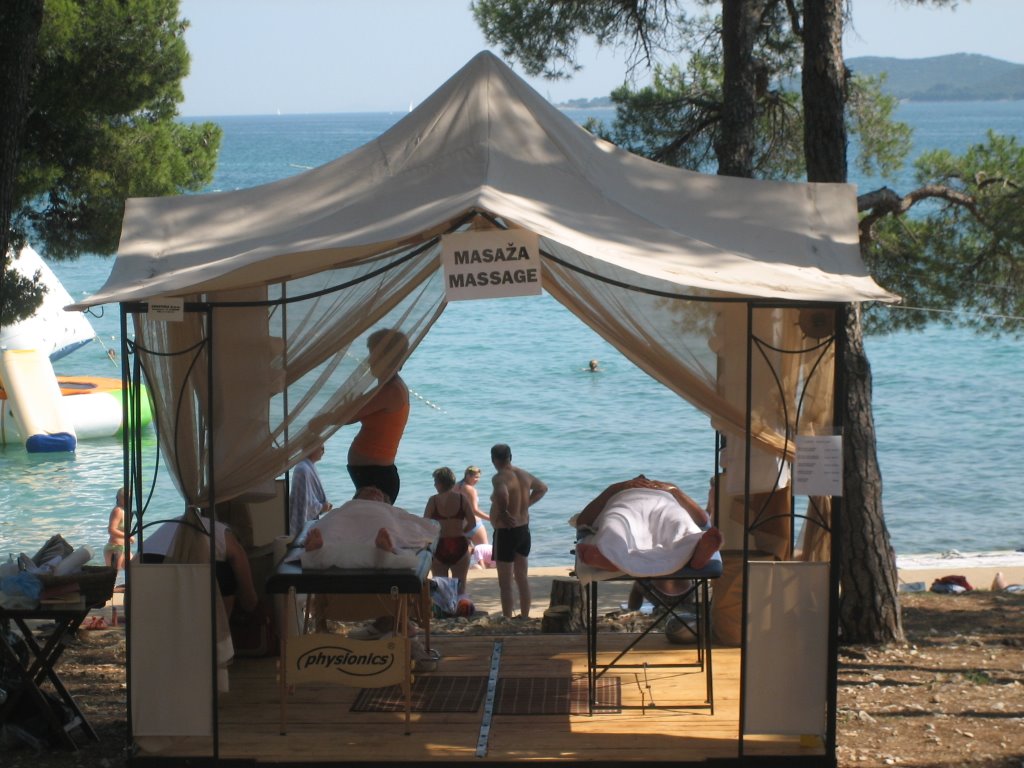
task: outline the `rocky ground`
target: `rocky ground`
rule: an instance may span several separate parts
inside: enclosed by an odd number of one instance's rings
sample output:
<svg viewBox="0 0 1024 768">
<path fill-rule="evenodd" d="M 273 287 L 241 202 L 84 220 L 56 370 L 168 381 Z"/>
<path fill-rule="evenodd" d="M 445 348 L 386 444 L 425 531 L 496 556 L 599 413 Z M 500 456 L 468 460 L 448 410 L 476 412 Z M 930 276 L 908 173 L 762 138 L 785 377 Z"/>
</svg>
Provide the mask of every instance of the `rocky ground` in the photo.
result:
<svg viewBox="0 0 1024 768">
<path fill-rule="evenodd" d="M 1024 595 L 978 591 L 960 595 L 914 594 L 903 595 L 903 618 L 909 644 L 897 648 L 847 647 L 841 652 L 839 674 L 838 764 L 843 767 L 899 766 L 1017 768 L 1024 766 Z M 120 630 L 82 632 L 64 654 L 60 673 L 101 738 L 99 743 L 86 743 L 77 754 L 47 748 L 37 751 L 9 740 L 0 746 L 4 768 L 88 766 L 103 768 L 124 765 L 125 722 L 124 637 Z M 510 631 L 510 622 L 503 620 L 448 624 L 448 630 L 476 632 Z M 517 632 L 539 631 L 539 621 L 515 622 Z"/>
<path fill-rule="evenodd" d="M 925 593 L 903 596 L 903 622 L 909 645 L 889 648 L 845 647 L 840 656 L 839 678 L 838 761 L 840 766 L 901 766 L 1013 768 L 1024 767 L 1024 594 L 977 591 L 956 595 Z"/>
</svg>

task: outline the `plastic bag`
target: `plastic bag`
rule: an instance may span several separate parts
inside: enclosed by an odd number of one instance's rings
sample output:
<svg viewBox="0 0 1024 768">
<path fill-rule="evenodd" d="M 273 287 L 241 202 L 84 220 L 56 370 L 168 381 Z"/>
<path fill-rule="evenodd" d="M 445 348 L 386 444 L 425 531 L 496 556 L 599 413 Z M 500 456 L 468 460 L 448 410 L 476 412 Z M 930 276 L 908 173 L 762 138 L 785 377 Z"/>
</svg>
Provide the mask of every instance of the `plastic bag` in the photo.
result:
<svg viewBox="0 0 1024 768">
<path fill-rule="evenodd" d="M 469 617 L 475 612 L 475 607 L 469 596 L 458 592 L 458 580 L 451 577 L 437 577 L 429 581 L 432 603 L 432 615 L 436 618 Z"/>
<path fill-rule="evenodd" d="M 43 584 L 38 578 L 26 572 L 21 572 L 15 575 L 4 577 L 0 582 L 0 606 L 9 609 L 32 609 L 38 605 L 40 596 L 43 590 Z"/>
</svg>

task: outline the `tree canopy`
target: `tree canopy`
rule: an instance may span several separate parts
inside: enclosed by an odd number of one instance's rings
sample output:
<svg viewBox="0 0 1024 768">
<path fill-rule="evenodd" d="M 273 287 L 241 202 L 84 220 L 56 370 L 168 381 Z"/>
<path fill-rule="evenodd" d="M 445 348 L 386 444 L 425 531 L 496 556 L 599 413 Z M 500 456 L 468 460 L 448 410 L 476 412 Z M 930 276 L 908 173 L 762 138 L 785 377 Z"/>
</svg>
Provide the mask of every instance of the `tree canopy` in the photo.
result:
<svg viewBox="0 0 1024 768">
<path fill-rule="evenodd" d="M 183 36 L 188 22 L 178 17 L 178 0 L 47 0 L 36 46 L 20 153 L 13 188 L 11 227 L 14 243 L 29 241 L 49 258 L 66 259 L 89 253 L 108 255 L 117 249 L 125 198 L 136 196 L 158 196 L 201 190 L 213 179 L 222 132 L 214 123 L 188 124 L 177 120 L 177 108 L 183 97 L 181 82 L 188 73 L 190 60 Z M 15 293 L 9 271 L 5 277 L 5 298 Z M 4 315 L 0 322 L 8 323 L 18 318 Z"/>
<path fill-rule="evenodd" d="M 866 190 L 860 195 L 862 253 L 879 283 L 904 297 L 904 304 L 933 310 L 916 312 L 867 309 L 865 320 L 869 332 L 920 327 L 934 320 L 965 325 L 984 332 L 1024 334 L 1024 191 L 1024 150 L 1015 138 L 989 134 L 988 139 L 957 157 L 948 152 L 931 153 L 917 160 L 914 190 Z M 724 102 L 721 16 L 688 14 L 683 3 L 666 0 L 591 0 L 587 2 L 551 2 L 547 0 L 476 0 L 471 8 L 487 39 L 532 75 L 567 77 L 578 70 L 577 45 L 586 34 L 605 46 L 626 46 L 633 62 L 651 62 L 651 84 L 639 88 L 624 84 L 610 94 L 617 113 L 610 127 L 592 122 L 587 127 L 627 150 L 667 164 L 703 171 L 714 170 Z M 805 176 L 803 148 L 803 99 L 790 86 L 799 82 L 801 26 L 800 5 L 779 0 L 757 0 L 761 23 L 752 54 L 759 77 L 753 171 L 759 178 L 798 179 Z M 896 99 L 882 94 L 883 77 L 860 77 L 851 72 L 847 80 L 846 125 L 859 153 L 851 160 L 861 173 L 878 177 L 894 176 L 905 163 L 911 147 L 911 128 L 895 120 Z M 906 0 L 914 4 L 951 5 L 950 0 Z M 699 5 L 718 10 L 721 0 L 697 0 Z"/>
<path fill-rule="evenodd" d="M 638 89 L 626 84 L 612 93 L 617 115 L 611 127 L 589 126 L 624 148 L 659 161 L 705 172 L 715 163 L 720 174 L 845 182 L 848 134 L 857 141 L 859 170 L 885 175 L 902 168 L 910 148 L 910 129 L 892 120 L 896 101 L 882 94 L 879 80 L 856 78 L 843 67 L 841 46 L 844 0 L 806 4 L 792 0 L 698 0 L 700 5 L 720 10 L 720 16 L 689 17 L 683 3 L 667 0 L 475 0 L 472 10 L 487 39 L 532 75 L 566 76 L 577 69 L 576 46 L 580 38 L 565 21 L 581 13 L 579 31 L 593 34 L 599 44 L 630 47 L 633 62 L 644 60 L 653 66 L 653 84 Z M 965 323 L 984 330 L 1020 330 L 1024 228 L 1020 170 L 1024 156 L 1014 140 L 993 136 L 959 158 L 939 152 L 918 160 L 917 188 L 901 194 L 885 189 L 863 194 L 857 202 L 862 213 L 861 246 L 866 262 L 880 284 L 923 306 L 944 310 L 944 321 Z M 902 638 L 895 584 L 895 564 L 884 522 L 871 402 L 871 374 L 861 338 L 864 326 L 880 329 L 927 323 L 934 314 L 880 311 L 865 325 L 859 305 L 848 311 L 843 360 L 848 386 L 844 471 L 841 625 L 845 642 L 884 642 Z M 948 5 L 952 0 L 905 0 L 921 4 Z M 653 18 L 669 22 L 656 31 L 649 26 Z M 802 84 L 800 94 L 790 91 L 793 82 Z"/>
<path fill-rule="evenodd" d="M 932 321 L 964 326 L 987 334 L 1024 334 L 1024 313 L 1024 151 L 1016 137 L 1000 136 L 990 131 L 984 143 L 974 145 L 958 157 L 946 150 L 927 152 L 914 161 L 916 188 L 900 194 L 886 187 L 862 196 L 859 204 L 866 213 L 861 222 L 862 253 L 870 270 L 882 283 L 903 297 L 903 307 L 928 311 L 896 311 L 868 316 L 869 329 L 918 328 Z"/>
</svg>

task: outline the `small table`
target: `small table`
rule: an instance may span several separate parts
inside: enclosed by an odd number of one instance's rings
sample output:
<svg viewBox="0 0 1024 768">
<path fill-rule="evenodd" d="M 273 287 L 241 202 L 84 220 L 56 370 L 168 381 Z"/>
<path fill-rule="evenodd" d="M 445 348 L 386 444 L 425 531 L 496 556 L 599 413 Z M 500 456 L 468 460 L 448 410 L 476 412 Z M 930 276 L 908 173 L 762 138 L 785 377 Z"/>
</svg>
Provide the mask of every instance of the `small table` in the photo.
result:
<svg viewBox="0 0 1024 768">
<path fill-rule="evenodd" d="M 63 746 L 76 751 L 78 747 L 69 732 L 79 726 L 92 741 L 100 741 L 97 735 L 58 676 L 55 667 L 65 649 L 64 640 L 68 633 L 76 631 L 91 609 L 88 605 L 71 607 L 42 607 L 34 609 L 0 609 L 0 625 L 12 620 L 17 625 L 30 652 L 30 657 L 25 665 L 9 643 L 6 632 L 0 632 L 0 652 L 20 672 L 22 684 L 8 692 L 8 698 L 0 708 L 0 723 L 6 722 L 23 696 L 27 696 L 45 717 L 52 733 Z M 72 719 L 65 725 L 39 687 L 47 680 L 50 682 L 60 699 L 73 713 Z M 28 621 L 52 621 L 56 627 L 41 646 L 28 625 Z"/>
</svg>

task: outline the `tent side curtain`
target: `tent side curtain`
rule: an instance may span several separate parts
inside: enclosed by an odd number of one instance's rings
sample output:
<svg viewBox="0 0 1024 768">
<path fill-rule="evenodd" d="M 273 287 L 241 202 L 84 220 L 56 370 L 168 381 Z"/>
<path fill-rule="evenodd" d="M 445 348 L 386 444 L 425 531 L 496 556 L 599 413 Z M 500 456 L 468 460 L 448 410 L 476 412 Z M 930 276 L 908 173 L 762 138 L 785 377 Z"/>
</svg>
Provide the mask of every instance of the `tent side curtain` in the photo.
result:
<svg viewBox="0 0 1024 768">
<path fill-rule="evenodd" d="M 203 313 L 186 313 L 183 322 L 152 321 L 146 313 L 134 314 L 136 345 L 153 399 L 164 461 L 187 505 L 210 506 L 209 457 L 213 450 L 216 502 L 255 496 L 351 419 L 376 389 L 378 379 L 371 367 L 385 380 L 394 374 L 441 314 L 444 299 L 437 252 L 427 252 L 412 260 L 401 254 L 353 267 L 325 271 L 280 285 L 220 292 L 189 299 L 211 305 L 209 320 Z M 396 330 L 376 352 L 379 359 L 371 366 L 367 340 L 378 329 Z M 213 370 L 212 414 L 208 380 L 211 353 Z"/>
<path fill-rule="evenodd" d="M 712 425 L 739 446 L 746 431 L 746 388 L 747 306 L 746 302 L 696 301 L 621 285 L 623 276 L 607 267 L 599 271 L 577 259 L 576 269 L 569 267 L 574 257 L 564 249 L 557 260 L 545 260 L 544 285 L 554 297 L 646 373 L 711 417 Z M 755 451 L 787 460 L 792 460 L 796 430 L 806 434 L 824 433 L 831 429 L 832 417 L 834 348 L 828 347 L 817 353 L 818 341 L 807 336 L 800 324 L 800 313 L 808 310 L 797 307 L 763 308 L 754 311 L 752 330 L 758 341 L 752 361 L 752 436 Z"/>
<path fill-rule="evenodd" d="M 211 421 L 207 390 L 209 325 L 201 314 L 187 315 L 183 323 L 152 322 L 144 313 L 136 316 L 136 334 L 153 398 L 166 462 L 187 504 L 209 505 L 208 457 L 213 448 L 216 502 L 252 495 L 296 463 L 353 417 L 379 384 L 368 358 L 366 339 L 378 328 L 393 328 L 408 342 L 395 346 L 386 362 L 386 380 L 418 345 L 445 307 L 443 279 L 435 249 L 406 260 L 400 254 L 360 266 L 326 271 L 273 287 L 222 292 L 201 297 L 212 304 L 213 411 Z M 668 297 L 612 283 L 552 261 L 545 264 L 544 287 L 560 302 L 647 373 L 708 415 L 713 426 L 741 444 L 745 433 L 747 304 Z M 755 314 L 755 332 L 767 342 L 753 358 L 753 436 L 758 453 L 791 459 L 795 432 L 824 431 L 831 423 L 831 358 L 819 367 L 829 375 L 808 375 L 815 356 L 791 353 L 810 346 L 799 326 L 796 309 L 763 309 Z"/>
<path fill-rule="evenodd" d="M 556 260 L 545 261 L 545 287 L 565 306 L 645 372 L 708 415 L 714 428 L 723 434 L 725 441 L 720 461 L 725 480 L 723 492 L 742 499 L 748 478 L 752 497 L 782 501 L 784 519 L 789 520 L 790 478 L 789 464 L 795 453 L 796 435 L 832 434 L 835 378 L 834 306 L 755 306 L 748 321 L 748 303 L 687 299 L 621 285 L 623 275 L 604 269 L 600 275 L 583 268 L 568 250 L 560 249 Z M 798 557 L 807 560 L 829 560 L 828 531 L 832 520 L 830 499 L 815 499 L 810 502 Z M 761 546 L 784 558 L 792 552 L 788 525 L 780 534 L 768 519 L 776 508 L 766 504 L 754 504 L 752 526 L 764 528 L 757 533 Z M 752 343 L 750 371 L 751 439 L 750 473 L 746 466 L 747 352 L 749 328 Z"/>
</svg>

